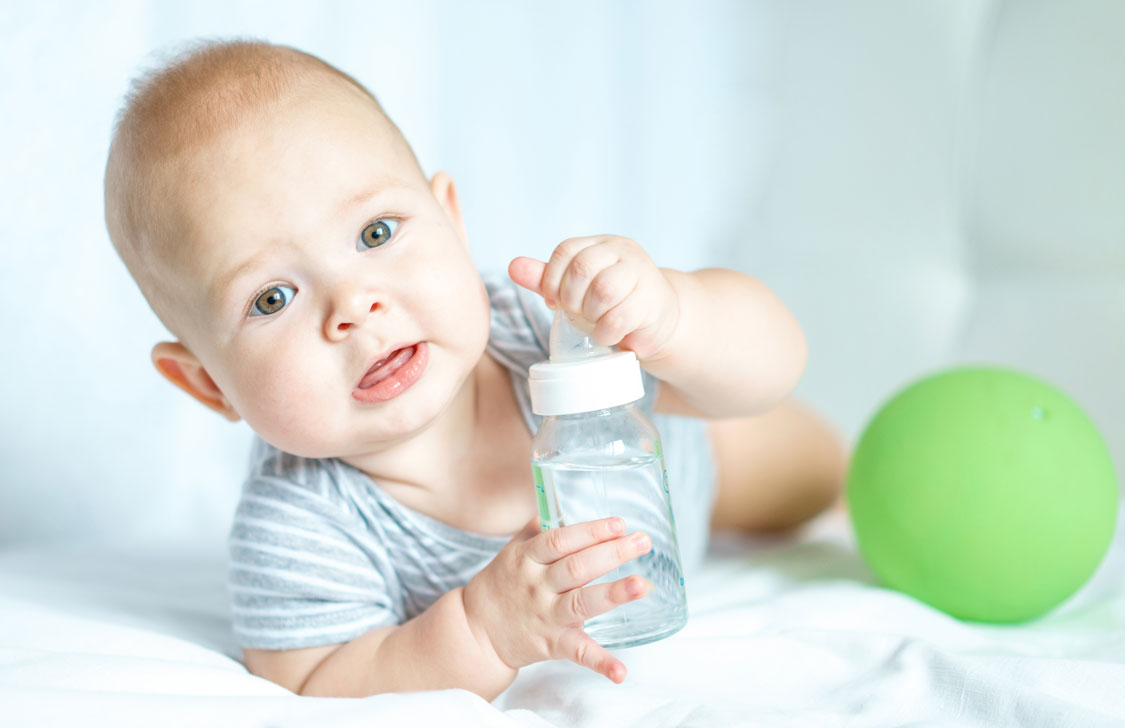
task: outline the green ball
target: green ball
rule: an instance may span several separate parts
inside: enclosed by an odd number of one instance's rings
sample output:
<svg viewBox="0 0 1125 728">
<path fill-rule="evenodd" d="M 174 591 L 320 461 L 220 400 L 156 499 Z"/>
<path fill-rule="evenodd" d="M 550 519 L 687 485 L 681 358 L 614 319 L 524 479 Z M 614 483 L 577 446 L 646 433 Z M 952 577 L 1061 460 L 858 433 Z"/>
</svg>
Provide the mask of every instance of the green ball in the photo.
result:
<svg viewBox="0 0 1125 728">
<path fill-rule="evenodd" d="M 1108 448 L 1091 421 L 1069 397 L 1041 380 L 1008 369 L 958 368 L 924 378 L 897 394 L 871 420 L 856 447 L 848 474 L 846 497 L 861 556 L 882 582 L 961 619 L 991 622 L 1020 622 L 1040 616 L 1071 596 L 1094 572 L 1106 552 L 1114 532 L 1119 494 Z"/>
</svg>

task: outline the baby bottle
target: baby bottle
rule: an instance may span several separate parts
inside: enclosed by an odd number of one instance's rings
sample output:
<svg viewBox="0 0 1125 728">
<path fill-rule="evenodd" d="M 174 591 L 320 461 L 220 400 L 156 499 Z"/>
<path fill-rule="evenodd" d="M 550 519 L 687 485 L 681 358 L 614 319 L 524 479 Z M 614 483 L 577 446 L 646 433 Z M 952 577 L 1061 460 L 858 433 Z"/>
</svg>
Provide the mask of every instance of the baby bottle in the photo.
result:
<svg viewBox="0 0 1125 728">
<path fill-rule="evenodd" d="M 651 420 L 635 403 L 644 393 L 639 362 L 632 351 L 615 351 L 597 344 L 587 321 L 558 311 L 550 333 L 550 358 L 529 368 L 532 412 L 545 417 L 533 440 L 531 459 L 542 529 L 547 529 L 614 516 L 623 518 L 627 532 L 643 531 L 651 538 L 651 550 L 591 583 L 612 582 L 637 573 L 652 584 L 647 595 L 585 621 L 584 628 L 589 636 L 608 649 L 630 647 L 662 639 L 681 629 L 687 621 L 686 594 L 659 434 Z"/>
</svg>

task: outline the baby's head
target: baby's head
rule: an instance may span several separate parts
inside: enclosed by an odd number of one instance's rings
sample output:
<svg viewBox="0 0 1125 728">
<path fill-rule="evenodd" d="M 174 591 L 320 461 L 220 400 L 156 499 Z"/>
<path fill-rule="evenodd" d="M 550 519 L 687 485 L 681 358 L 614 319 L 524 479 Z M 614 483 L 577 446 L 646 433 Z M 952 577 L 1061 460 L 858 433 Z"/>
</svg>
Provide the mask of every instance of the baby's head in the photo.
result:
<svg viewBox="0 0 1125 728">
<path fill-rule="evenodd" d="M 235 42 L 203 45 L 136 83 L 120 116 L 109 155 L 105 182 L 106 216 L 111 239 L 153 309 L 179 342 L 159 343 L 152 352 L 156 368 L 185 391 L 230 419 L 241 417 L 264 439 L 283 450 L 308 457 L 344 457 L 377 451 L 429 426 L 466 385 L 483 354 L 489 328 L 487 295 L 469 253 L 454 186 L 443 172 L 427 181 L 408 144 L 371 95 L 354 80 L 320 60 L 293 49 L 261 43 Z M 380 384 L 367 385 L 408 358 L 408 362 Z M 387 368 L 367 377 L 375 362 L 391 354 Z"/>
</svg>

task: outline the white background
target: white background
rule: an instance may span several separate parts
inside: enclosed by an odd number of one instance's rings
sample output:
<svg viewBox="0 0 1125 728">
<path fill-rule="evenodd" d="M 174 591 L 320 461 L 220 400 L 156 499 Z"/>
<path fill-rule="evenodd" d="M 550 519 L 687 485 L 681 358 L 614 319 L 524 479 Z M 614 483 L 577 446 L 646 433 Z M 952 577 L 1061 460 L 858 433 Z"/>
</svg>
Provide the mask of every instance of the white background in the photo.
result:
<svg viewBox="0 0 1125 728">
<path fill-rule="evenodd" d="M 751 2 L 224 2 L 4 3 L 0 11 L 0 545 L 51 541 L 223 541 L 243 470 L 250 432 L 205 410 L 160 378 L 148 361 L 151 345 L 166 336 L 110 246 L 103 224 L 101 181 L 113 117 L 132 77 L 190 38 L 249 36 L 295 45 L 340 67 L 371 88 L 411 141 L 427 173 L 445 168 L 459 184 L 475 259 L 481 267 L 502 267 L 516 254 L 545 257 L 562 238 L 609 231 L 637 239 L 660 265 L 689 269 L 718 265 L 743 270 L 769 283 L 796 312 L 810 340 L 810 362 L 798 391 L 854 440 L 879 404 L 911 379 L 958 362 L 996 362 L 1041 376 L 1071 394 L 1100 426 L 1122 472 L 1125 449 L 1125 4 L 1107 1 Z"/>
</svg>

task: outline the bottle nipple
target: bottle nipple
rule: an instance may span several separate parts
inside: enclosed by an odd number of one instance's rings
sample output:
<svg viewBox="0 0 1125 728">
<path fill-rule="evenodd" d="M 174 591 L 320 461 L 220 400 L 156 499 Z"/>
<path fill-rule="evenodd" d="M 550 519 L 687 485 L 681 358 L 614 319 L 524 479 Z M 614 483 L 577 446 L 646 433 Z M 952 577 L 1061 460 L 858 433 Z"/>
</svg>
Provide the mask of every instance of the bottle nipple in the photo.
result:
<svg viewBox="0 0 1125 728">
<path fill-rule="evenodd" d="M 592 334 L 594 326 L 581 317 L 569 314 L 560 309 L 555 314 L 551 328 L 549 345 L 550 349 L 550 363 L 560 363 L 580 361 L 614 353 L 610 348 L 599 344 Z"/>
</svg>

